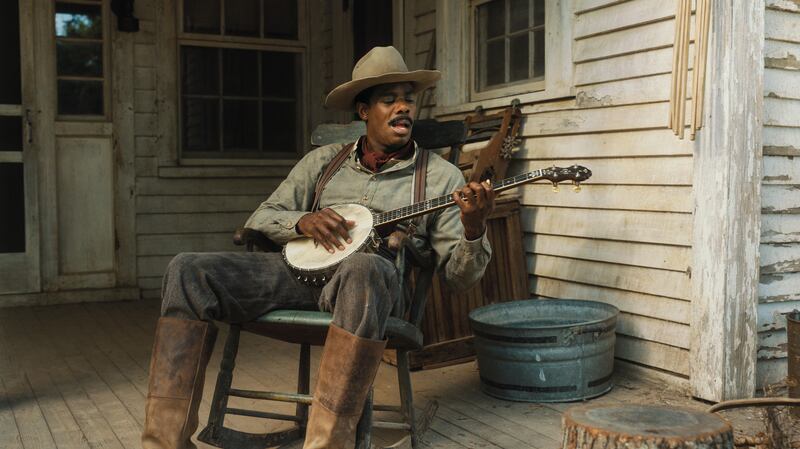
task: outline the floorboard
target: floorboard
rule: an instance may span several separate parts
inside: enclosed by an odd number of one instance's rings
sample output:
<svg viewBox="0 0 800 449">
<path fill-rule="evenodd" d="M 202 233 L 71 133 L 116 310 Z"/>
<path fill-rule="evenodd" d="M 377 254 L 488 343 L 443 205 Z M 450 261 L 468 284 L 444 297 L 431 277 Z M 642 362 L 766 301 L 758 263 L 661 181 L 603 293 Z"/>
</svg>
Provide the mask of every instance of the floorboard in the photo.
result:
<svg viewBox="0 0 800 449">
<path fill-rule="evenodd" d="M 143 424 L 150 356 L 160 307 L 158 301 L 92 303 L 41 307 L 0 309 L 0 448 L 19 449 L 137 449 Z M 430 428 L 421 441 L 423 449 L 554 449 L 560 446 L 562 413 L 576 403 L 554 404 L 508 402 L 481 394 L 476 363 L 471 363 L 412 374 L 416 409 L 421 411 L 428 401 L 439 401 L 439 410 Z M 295 391 L 299 346 L 276 341 L 242 332 L 233 383 L 237 388 L 282 391 Z M 618 376 L 617 385 L 610 393 L 592 400 L 592 404 L 650 403 L 704 409 L 705 405 L 661 384 Z M 205 379 L 205 392 L 200 409 L 200 431 L 206 422 L 228 326 L 219 325 L 219 334 Z M 382 363 L 374 385 L 376 403 L 399 404 L 395 367 Z M 266 432 L 288 427 L 290 423 L 229 416 L 226 426 L 250 432 Z M 230 406 L 293 414 L 295 405 L 233 398 Z M 375 432 L 373 442 L 379 447 L 391 444 L 403 436 L 403 432 L 380 430 Z M 727 417 L 754 434 L 760 423 L 760 417 L 742 414 Z M 312 386 L 315 380 L 320 349 L 312 349 Z M 212 447 L 198 442 L 200 448 Z"/>
</svg>

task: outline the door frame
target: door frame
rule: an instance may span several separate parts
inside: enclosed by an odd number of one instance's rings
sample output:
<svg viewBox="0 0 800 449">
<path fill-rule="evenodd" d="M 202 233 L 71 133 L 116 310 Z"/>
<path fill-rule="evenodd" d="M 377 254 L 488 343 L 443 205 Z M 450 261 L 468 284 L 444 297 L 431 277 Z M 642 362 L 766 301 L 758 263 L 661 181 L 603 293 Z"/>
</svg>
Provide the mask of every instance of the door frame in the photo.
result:
<svg viewBox="0 0 800 449">
<path fill-rule="evenodd" d="M 38 292 L 41 287 L 40 264 L 40 238 L 38 174 L 38 164 L 39 142 L 34 122 L 38 108 L 35 84 L 34 38 L 35 18 L 32 2 L 19 0 L 21 95 L 21 105 L 0 105 L 0 115 L 21 117 L 23 128 L 23 146 L 20 152 L 0 152 L 0 162 L 18 162 L 23 164 L 25 218 L 25 253 L 0 253 L 0 294 Z"/>
</svg>

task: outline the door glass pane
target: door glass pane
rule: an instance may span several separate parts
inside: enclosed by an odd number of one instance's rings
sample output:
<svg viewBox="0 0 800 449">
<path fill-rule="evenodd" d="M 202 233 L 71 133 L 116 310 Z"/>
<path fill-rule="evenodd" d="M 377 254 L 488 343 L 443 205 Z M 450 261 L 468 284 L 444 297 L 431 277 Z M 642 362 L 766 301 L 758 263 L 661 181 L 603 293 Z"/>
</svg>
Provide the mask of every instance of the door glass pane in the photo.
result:
<svg viewBox="0 0 800 449">
<path fill-rule="evenodd" d="M 57 53 L 57 72 L 59 76 L 74 76 L 103 77 L 102 54 L 103 48 L 102 43 L 86 42 L 74 42 L 56 41 Z"/>
<path fill-rule="evenodd" d="M 264 0 L 264 37 L 268 38 L 283 39 L 298 39 L 298 13 L 296 0 Z"/>
<path fill-rule="evenodd" d="M 21 104 L 20 47 L 20 37 L 18 0 L 1 0 L 0 5 L 0 59 L 3 65 L 0 75 L 0 104 Z"/>
<path fill-rule="evenodd" d="M 83 38 L 102 39 L 102 16 L 100 6 L 77 4 L 59 3 L 56 6 L 55 24 L 57 37 L 72 37 Z"/>
<path fill-rule="evenodd" d="M 225 0 L 225 35 L 260 37 L 260 21 L 259 0 Z"/>
<path fill-rule="evenodd" d="M 103 81 L 58 80 L 58 114 L 63 115 L 103 115 Z"/>
<path fill-rule="evenodd" d="M 295 102 L 277 101 L 265 101 L 263 104 L 262 118 L 263 128 L 263 146 L 265 152 L 294 153 L 297 151 L 296 144 L 297 128 L 297 107 Z"/>
<path fill-rule="evenodd" d="M 0 209 L 3 213 L 3 219 L 0 219 L 0 253 L 12 253 L 25 252 L 25 216 L 24 193 L 23 163 L 0 163 Z"/>
<path fill-rule="evenodd" d="M 512 37 L 509 42 L 510 48 L 510 76 L 509 81 L 512 82 L 529 78 L 528 70 L 529 66 L 529 33 L 526 32 Z"/>
<path fill-rule="evenodd" d="M 0 151 L 22 151 L 23 147 L 22 126 L 22 118 L 18 117 L 0 116 Z"/>
<path fill-rule="evenodd" d="M 224 151 L 258 151 L 258 101 L 251 101 L 225 100 L 223 115 L 224 119 L 223 136 Z"/>
<path fill-rule="evenodd" d="M 262 96 L 276 98 L 297 98 L 298 87 L 297 83 L 300 78 L 299 59 L 299 55 L 295 53 L 283 52 L 262 52 Z"/>
<path fill-rule="evenodd" d="M 259 52 L 251 50 L 245 50 L 223 49 L 223 94 L 227 96 L 258 96 L 258 60 Z"/>
<path fill-rule="evenodd" d="M 186 151 L 219 151 L 219 100 L 215 99 L 201 99 L 185 98 L 183 104 L 182 129 L 182 137 L 183 149 Z"/>
<path fill-rule="evenodd" d="M 184 31 L 194 33 L 220 34 L 220 0 L 191 0 L 183 2 L 184 12 Z"/>
<path fill-rule="evenodd" d="M 528 8 L 529 4 L 529 0 L 511 0 L 510 17 L 510 32 L 517 31 L 528 28 L 529 18 L 529 13 Z"/>
<path fill-rule="evenodd" d="M 215 48 L 192 47 L 186 46 L 181 48 L 181 68 L 182 90 L 183 94 L 213 95 L 219 93 L 219 71 L 218 58 L 219 50 Z"/>
</svg>

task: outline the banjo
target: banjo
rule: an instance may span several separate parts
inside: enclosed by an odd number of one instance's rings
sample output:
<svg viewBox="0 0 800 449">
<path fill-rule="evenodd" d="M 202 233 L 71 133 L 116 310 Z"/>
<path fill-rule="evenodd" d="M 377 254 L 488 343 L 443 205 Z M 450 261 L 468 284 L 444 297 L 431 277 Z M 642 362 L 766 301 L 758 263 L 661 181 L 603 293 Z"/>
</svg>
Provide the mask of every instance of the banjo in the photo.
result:
<svg viewBox="0 0 800 449">
<path fill-rule="evenodd" d="M 456 205 L 450 194 L 384 212 L 377 213 L 360 204 L 341 204 L 328 207 L 347 220 L 351 220 L 356 223 L 354 228 L 350 229 L 351 244 L 342 241 L 345 249 L 329 253 L 322 245 L 318 245 L 312 237 L 301 237 L 288 242 L 282 252 L 284 260 L 298 280 L 312 286 L 322 286 L 328 281 L 342 262 L 358 252 L 376 252 L 381 241 L 379 230 L 385 230 L 402 221 Z M 527 183 L 546 179 L 553 183 L 554 190 L 560 182 L 571 181 L 578 191 L 580 182 L 591 177 L 591 171 L 585 167 L 574 165 L 566 168 L 553 167 L 536 170 L 499 181 L 492 184 L 493 190 L 500 192 Z"/>
</svg>

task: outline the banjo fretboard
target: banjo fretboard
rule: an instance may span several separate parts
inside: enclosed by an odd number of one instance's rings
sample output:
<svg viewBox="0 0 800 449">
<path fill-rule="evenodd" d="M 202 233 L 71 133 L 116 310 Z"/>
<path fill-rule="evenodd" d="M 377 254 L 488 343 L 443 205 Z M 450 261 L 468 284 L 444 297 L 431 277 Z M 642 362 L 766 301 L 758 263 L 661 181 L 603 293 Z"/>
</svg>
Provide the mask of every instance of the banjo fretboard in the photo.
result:
<svg viewBox="0 0 800 449">
<path fill-rule="evenodd" d="M 591 172 L 584 167 L 575 165 L 567 168 L 560 168 L 554 167 L 536 170 L 505 179 L 492 184 L 493 190 L 500 192 L 526 183 L 544 179 L 548 179 L 555 184 L 562 181 L 571 180 L 577 184 L 591 176 Z M 373 223 L 375 227 L 402 221 L 429 213 L 455 205 L 451 195 L 444 195 L 385 212 L 375 214 Z"/>
</svg>

